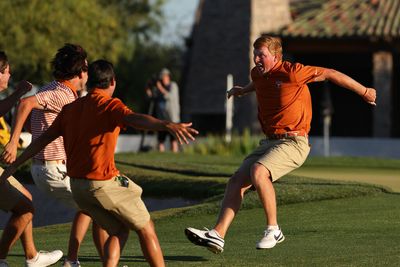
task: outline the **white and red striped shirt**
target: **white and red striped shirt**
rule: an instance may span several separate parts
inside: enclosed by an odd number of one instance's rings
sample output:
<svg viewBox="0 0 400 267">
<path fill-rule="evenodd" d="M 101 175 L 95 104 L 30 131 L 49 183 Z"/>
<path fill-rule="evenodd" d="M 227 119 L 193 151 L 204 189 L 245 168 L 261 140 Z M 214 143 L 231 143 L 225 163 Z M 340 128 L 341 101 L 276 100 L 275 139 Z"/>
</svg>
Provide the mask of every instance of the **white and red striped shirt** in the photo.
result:
<svg viewBox="0 0 400 267">
<path fill-rule="evenodd" d="M 38 103 L 44 107 L 44 110 L 36 109 L 32 109 L 31 120 L 32 141 L 39 137 L 42 133 L 48 129 L 55 119 L 63 107 L 63 106 L 72 102 L 77 99 L 77 95 L 75 91 L 64 83 L 58 81 L 54 81 L 42 87 L 35 95 Z M 35 159 L 44 160 L 66 160 L 66 156 L 64 148 L 63 137 L 59 137 L 47 145 L 44 149 L 34 156 Z"/>
</svg>

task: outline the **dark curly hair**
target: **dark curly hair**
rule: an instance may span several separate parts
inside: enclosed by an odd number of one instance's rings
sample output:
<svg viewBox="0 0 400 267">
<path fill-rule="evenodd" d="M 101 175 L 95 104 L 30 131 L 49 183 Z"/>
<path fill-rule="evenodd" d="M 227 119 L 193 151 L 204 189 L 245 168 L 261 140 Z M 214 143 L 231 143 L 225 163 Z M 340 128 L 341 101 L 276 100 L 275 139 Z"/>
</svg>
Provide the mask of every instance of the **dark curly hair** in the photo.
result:
<svg viewBox="0 0 400 267">
<path fill-rule="evenodd" d="M 86 59 L 87 57 L 87 53 L 81 46 L 67 43 L 61 48 L 58 51 L 51 63 L 53 68 L 53 75 L 55 79 L 66 80 L 72 79 L 77 76 L 82 72 L 87 72 L 88 68 Z"/>
</svg>

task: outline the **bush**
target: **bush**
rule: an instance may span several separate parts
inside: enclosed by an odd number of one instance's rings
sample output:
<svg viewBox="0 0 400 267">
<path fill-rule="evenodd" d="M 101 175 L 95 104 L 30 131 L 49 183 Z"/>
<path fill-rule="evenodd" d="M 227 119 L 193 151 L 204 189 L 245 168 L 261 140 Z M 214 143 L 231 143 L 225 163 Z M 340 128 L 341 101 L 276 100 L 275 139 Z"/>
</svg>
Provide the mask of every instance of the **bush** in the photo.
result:
<svg viewBox="0 0 400 267">
<path fill-rule="evenodd" d="M 219 155 L 223 156 L 238 155 L 247 155 L 257 147 L 262 136 L 252 136 L 249 129 L 245 129 L 242 135 L 233 134 L 231 142 L 226 142 L 224 136 L 218 135 L 208 135 L 204 138 L 197 141 L 191 145 L 184 147 L 184 153 L 190 154 L 211 155 Z"/>
</svg>

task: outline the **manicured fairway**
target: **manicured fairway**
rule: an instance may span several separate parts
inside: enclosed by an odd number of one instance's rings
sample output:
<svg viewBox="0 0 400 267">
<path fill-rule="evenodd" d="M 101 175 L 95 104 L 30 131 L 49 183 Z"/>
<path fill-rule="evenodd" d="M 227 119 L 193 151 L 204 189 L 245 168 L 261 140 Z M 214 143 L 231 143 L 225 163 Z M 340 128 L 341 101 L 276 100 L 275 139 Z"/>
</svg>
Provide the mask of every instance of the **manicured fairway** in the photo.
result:
<svg viewBox="0 0 400 267">
<path fill-rule="evenodd" d="M 181 233 L 186 224 L 199 227 L 204 225 L 212 226 L 216 216 L 197 216 L 193 218 L 182 218 L 158 222 L 158 228 L 166 256 L 171 256 L 169 262 L 170 266 L 368 266 L 396 266 L 400 261 L 400 232 L 396 230 L 400 225 L 399 221 L 400 213 L 398 206 L 400 195 L 385 195 L 380 196 L 323 201 L 318 202 L 287 205 L 280 207 L 279 214 L 282 229 L 287 239 L 272 250 L 255 250 L 255 244 L 262 235 L 264 219 L 262 209 L 246 210 L 240 213 L 232 227 L 226 239 L 226 250 L 221 256 L 212 254 L 206 249 L 192 246 Z M 187 261 L 171 258 L 178 255 Z M 174 239 L 175 233 L 181 236 Z M 175 230 L 181 228 L 179 232 Z"/>
<path fill-rule="evenodd" d="M 311 159 L 299 170 L 307 173 L 298 173 L 282 178 L 276 185 L 279 206 L 278 211 L 279 221 L 286 238 L 284 242 L 269 250 L 255 250 L 255 243 L 261 238 L 265 224 L 263 212 L 254 191 L 247 194 L 242 209 L 233 224 L 226 238 L 225 252 L 220 255 L 214 255 L 204 248 L 192 245 L 186 238 L 183 232 L 186 227 L 212 227 L 215 222 L 221 198 L 227 179 L 240 162 L 241 158 L 194 156 L 150 153 L 117 155 L 118 167 L 143 186 L 148 195 L 174 196 L 181 195 L 193 198 L 206 198 L 204 204 L 180 209 L 173 209 L 152 213 L 168 267 L 169 266 L 400 266 L 400 193 L 390 193 L 382 188 L 371 185 L 300 177 L 300 174 L 311 176 L 318 171 L 343 177 L 348 177 L 352 182 L 357 174 L 364 177 L 376 175 L 379 182 L 386 174 L 395 175 L 400 169 L 400 161 L 390 161 L 367 159 L 340 158 L 334 159 Z M 38 248 L 47 250 L 58 248 L 66 252 L 70 224 L 43 227 L 34 229 L 36 243 Z M 119 266 L 148 266 L 143 257 L 136 236 L 132 233 L 125 249 Z M 81 248 L 80 257 L 82 266 L 101 266 L 89 234 Z M 22 266 L 24 256 L 21 247 L 18 243 L 10 253 L 9 260 L 12 266 Z"/>
<path fill-rule="evenodd" d="M 196 215 L 190 214 L 182 217 L 164 218 L 156 221 L 157 230 L 168 266 L 398 266 L 400 259 L 400 219 L 400 210 L 397 205 L 400 201 L 400 195 L 383 193 L 376 196 L 323 201 L 286 205 L 279 207 L 279 215 L 282 228 L 286 237 L 285 241 L 273 249 L 269 250 L 255 250 L 255 243 L 261 237 L 264 222 L 263 211 L 259 208 L 241 211 L 232 227 L 226 239 L 226 248 L 224 253 L 220 255 L 215 255 L 203 248 L 195 246 L 188 242 L 183 233 L 184 228 L 188 226 L 212 226 L 216 214 Z M 66 251 L 68 225 L 60 225 L 35 229 L 36 242 L 38 247 L 50 249 L 56 247 Z M 120 266 L 147 266 L 141 254 L 135 235 L 132 235 L 124 251 Z M 81 250 L 81 261 L 84 266 L 100 266 L 91 239 L 89 235 Z M 22 258 L 22 252 L 20 246 L 16 246 L 9 258 L 14 266 L 21 266 Z"/>
<path fill-rule="evenodd" d="M 349 168 L 344 169 L 336 167 L 305 167 L 297 170 L 292 173 L 294 175 L 322 179 L 345 181 L 350 181 L 362 183 L 367 183 L 382 186 L 386 188 L 391 191 L 400 193 L 400 170 L 393 170 L 391 169 L 387 170 L 377 169 Z"/>
<path fill-rule="evenodd" d="M 391 191 L 400 193 L 400 162 L 397 160 L 388 160 L 365 158 L 310 158 L 305 165 L 291 173 L 295 175 L 323 179 L 345 181 L 352 181 L 362 183 L 367 183 L 382 186 Z"/>
</svg>

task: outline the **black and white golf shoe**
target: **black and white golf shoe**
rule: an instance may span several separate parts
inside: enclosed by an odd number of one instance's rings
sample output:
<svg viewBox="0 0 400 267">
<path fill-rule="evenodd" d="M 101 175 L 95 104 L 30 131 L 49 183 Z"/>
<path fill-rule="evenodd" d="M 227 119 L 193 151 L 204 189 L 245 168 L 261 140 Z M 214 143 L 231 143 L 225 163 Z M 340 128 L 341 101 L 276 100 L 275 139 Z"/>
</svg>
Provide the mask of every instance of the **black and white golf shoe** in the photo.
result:
<svg viewBox="0 0 400 267">
<path fill-rule="evenodd" d="M 212 252 L 216 254 L 222 253 L 223 251 L 224 243 L 224 239 L 220 237 L 220 235 L 214 229 L 210 230 L 209 231 L 206 227 L 205 229 L 207 230 L 200 230 L 193 228 L 190 227 L 185 229 L 185 234 L 189 240 L 190 241 L 194 244 L 199 246 L 203 246 L 205 247 Z"/>
</svg>

